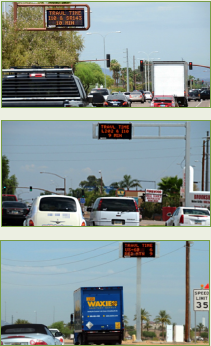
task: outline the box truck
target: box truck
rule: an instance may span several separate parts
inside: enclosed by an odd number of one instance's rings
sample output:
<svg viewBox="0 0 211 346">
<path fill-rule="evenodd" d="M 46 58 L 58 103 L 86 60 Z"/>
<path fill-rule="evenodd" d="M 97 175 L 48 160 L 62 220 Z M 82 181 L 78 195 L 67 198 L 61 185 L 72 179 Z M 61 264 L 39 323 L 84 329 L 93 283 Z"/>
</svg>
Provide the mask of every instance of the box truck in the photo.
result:
<svg viewBox="0 0 211 346">
<path fill-rule="evenodd" d="M 180 106 L 188 107 L 188 63 L 184 61 L 152 61 L 152 72 L 151 70 L 152 77 L 152 91 L 153 97 L 156 95 L 173 95 L 175 98 L 175 100 L 178 104 Z"/>
<path fill-rule="evenodd" d="M 110 345 L 121 344 L 124 336 L 124 323 L 123 300 L 123 287 L 110 286 L 108 287 L 82 287 L 74 291 L 74 345 L 88 345 L 89 343 Z M 73 324 L 73 314 L 71 314 L 71 324 Z"/>
</svg>

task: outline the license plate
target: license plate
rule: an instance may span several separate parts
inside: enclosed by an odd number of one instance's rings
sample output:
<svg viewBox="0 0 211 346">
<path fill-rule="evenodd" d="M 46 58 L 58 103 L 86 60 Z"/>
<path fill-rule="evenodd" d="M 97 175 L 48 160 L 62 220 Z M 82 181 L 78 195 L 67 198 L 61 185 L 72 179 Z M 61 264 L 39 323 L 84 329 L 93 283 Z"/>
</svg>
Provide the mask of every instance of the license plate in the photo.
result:
<svg viewBox="0 0 211 346">
<path fill-rule="evenodd" d="M 165 105 L 160 105 L 160 107 L 165 107 Z"/>
<path fill-rule="evenodd" d="M 118 106 L 118 103 L 113 103 L 113 106 Z"/>
<path fill-rule="evenodd" d="M 122 221 L 116 220 L 114 220 L 114 225 L 122 225 Z"/>
<path fill-rule="evenodd" d="M 195 221 L 195 224 L 200 225 L 202 225 L 202 222 L 200 221 Z"/>
<path fill-rule="evenodd" d="M 19 213 L 18 211 L 11 211 L 11 214 L 16 215 L 20 214 Z"/>
</svg>

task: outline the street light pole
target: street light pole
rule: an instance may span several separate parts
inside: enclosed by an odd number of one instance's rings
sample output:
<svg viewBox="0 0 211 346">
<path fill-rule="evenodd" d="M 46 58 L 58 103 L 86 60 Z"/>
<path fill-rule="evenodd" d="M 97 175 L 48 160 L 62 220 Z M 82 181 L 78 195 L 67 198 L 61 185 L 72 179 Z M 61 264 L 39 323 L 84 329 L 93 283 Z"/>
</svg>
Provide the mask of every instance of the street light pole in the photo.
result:
<svg viewBox="0 0 211 346">
<path fill-rule="evenodd" d="M 64 180 L 64 195 L 66 195 L 66 178 L 64 178 L 54 173 L 46 172 L 40 172 L 40 174 L 49 174 L 57 176 Z"/>
<path fill-rule="evenodd" d="M 101 195 L 102 193 L 102 173 L 100 169 L 99 172 L 101 176 Z"/>
<path fill-rule="evenodd" d="M 153 53 L 158 53 L 158 51 L 154 51 L 148 54 L 146 52 L 140 51 L 137 53 L 143 53 L 147 55 L 148 61 L 148 92 L 149 90 L 149 59 L 150 61 L 149 56 Z"/>
<path fill-rule="evenodd" d="M 105 89 L 106 87 L 106 60 L 105 45 L 105 39 L 108 34 L 113 33 L 121 33 L 121 31 L 113 31 L 115 32 L 110 32 L 103 36 L 103 35 L 97 32 L 91 33 L 87 33 L 87 35 L 97 34 L 101 36 L 103 38 L 104 54 L 104 73 L 105 83 L 104 81 L 105 85 Z"/>
</svg>

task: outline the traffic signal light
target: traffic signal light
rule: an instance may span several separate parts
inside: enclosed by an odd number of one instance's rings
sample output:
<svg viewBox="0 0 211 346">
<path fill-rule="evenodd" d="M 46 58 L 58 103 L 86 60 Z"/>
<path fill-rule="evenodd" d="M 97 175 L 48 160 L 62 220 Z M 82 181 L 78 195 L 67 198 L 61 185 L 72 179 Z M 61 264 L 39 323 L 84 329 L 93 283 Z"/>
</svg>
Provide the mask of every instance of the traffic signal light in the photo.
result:
<svg viewBox="0 0 211 346">
<path fill-rule="evenodd" d="M 143 60 L 140 60 L 140 71 L 143 72 Z"/>
<path fill-rule="evenodd" d="M 7 187 L 5 186 L 3 186 L 3 191 L 5 192 Z"/>
<path fill-rule="evenodd" d="M 192 70 L 193 69 L 192 62 L 189 62 L 189 70 Z"/>
<path fill-rule="evenodd" d="M 82 189 L 82 198 L 84 198 L 84 189 Z"/>
<path fill-rule="evenodd" d="M 110 54 L 106 54 L 107 67 L 110 67 Z"/>
<path fill-rule="evenodd" d="M 202 86 L 204 84 L 204 80 L 202 80 Z"/>
<path fill-rule="evenodd" d="M 32 186 L 30 186 L 29 190 L 32 191 Z"/>
</svg>

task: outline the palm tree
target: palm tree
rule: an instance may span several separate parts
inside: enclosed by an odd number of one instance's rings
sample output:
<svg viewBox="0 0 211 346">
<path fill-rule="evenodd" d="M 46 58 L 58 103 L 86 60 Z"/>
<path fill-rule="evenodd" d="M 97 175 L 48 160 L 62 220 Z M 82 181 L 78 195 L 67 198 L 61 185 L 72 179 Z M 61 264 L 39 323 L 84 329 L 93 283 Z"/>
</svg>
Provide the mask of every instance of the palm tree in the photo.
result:
<svg viewBox="0 0 211 346">
<path fill-rule="evenodd" d="M 131 176 L 132 175 L 124 175 L 123 178 L 123 180 L 118 183 L 124 188 L 128 188 L 126 189 L 128 190 L 133 187 L 140 187 L 140 188 L 142 187 L 139 182 L 140 181 L 136 179 L 132 179 Z"/>
<path fill-rule="evenodd" d="M 164 191 L 162 192 L 165 194 L 166 194 L 171 197 L 175 197 L 174 196 L 179 194 L 180 192 L 180 188 L 182 185 L 182 179 L 176 176 L 174 177 L 166 177 L 162 178 L 160 183 L 158 183 L 158 188 Z"/>
<path fill-rule="evenodd" d="M 200 332 L 204 329 L 204 325 L 201 323 L 200 322 L 197 326 L 199 332 L 202 333 Z"/>
<path fill-rule="evenodd" d="M 164 324 L 170 324 L 171 322 L 170 320 L 171 318 L 169 314 L 167 314 L 165 310 L 160 310 L 159 315 L 156 316 L 154 320 L 155 322 L 163 324 L 162 325 L 162 334 L 164 338 Z"/>
<path fill-rule="evenodd" d="M 147 333 L 149 330 L 152 326 L 152 324 L 151 326 L 149 320 L 147 320 L 147 321 L 144 328 L 147 329 Z"/>
<path fill-rule="evenodd" d="M 144 321 L 149 321 L 149 317 L 151 316 L 145 309 L 141 309 L 141 337 L 143 333 L 143 321 L 146 320 Z M 134 317 L 134 320 L 138 319 L 137 318 L 136 314 Z"/>
</svg>

